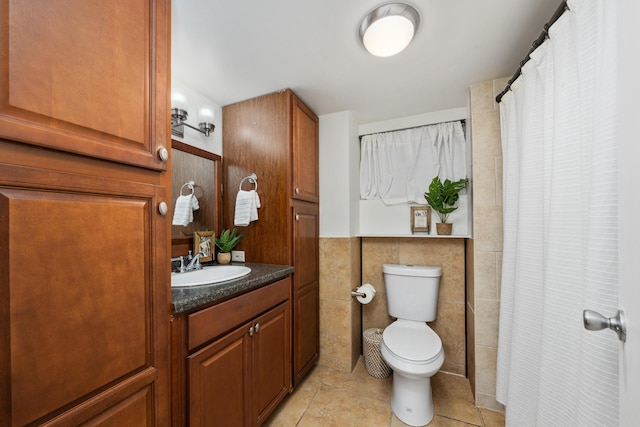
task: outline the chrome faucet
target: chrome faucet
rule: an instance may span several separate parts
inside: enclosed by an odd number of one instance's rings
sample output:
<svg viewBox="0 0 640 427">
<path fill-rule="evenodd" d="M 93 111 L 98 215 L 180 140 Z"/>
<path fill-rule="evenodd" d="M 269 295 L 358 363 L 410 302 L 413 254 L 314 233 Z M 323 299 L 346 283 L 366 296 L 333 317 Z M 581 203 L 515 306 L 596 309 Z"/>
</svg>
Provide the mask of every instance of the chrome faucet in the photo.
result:
<svg viewBox="0 0 640 427">
<path fill-rule="evenodd" d="M 202 252 L 197 252 L 193 257 L 185 268 L 185 271 L 189 271 L 194 270 L 201 269 L 201 265 L 200 264 L 199 259 L 206 255 Z"/>
</svg>

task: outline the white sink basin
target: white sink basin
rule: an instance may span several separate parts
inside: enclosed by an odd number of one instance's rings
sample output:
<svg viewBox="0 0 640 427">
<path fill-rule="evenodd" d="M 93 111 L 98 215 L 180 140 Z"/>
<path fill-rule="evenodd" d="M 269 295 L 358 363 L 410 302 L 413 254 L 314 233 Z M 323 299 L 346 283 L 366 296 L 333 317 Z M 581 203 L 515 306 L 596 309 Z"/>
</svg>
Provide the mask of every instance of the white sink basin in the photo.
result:
<svg viewBox="0 0 640 427">
<path fill-rule="evenodd" d="M 213 284 L 228 281 L 240 278 L 248 275 L 251 271 L 250 267 L 235 265 L 224 265 L 218 266 L 206 267 L 202 269 L 183 273 L 172 273 L 171 278 L 171 287 L 186 287 Z"/>
</svg>

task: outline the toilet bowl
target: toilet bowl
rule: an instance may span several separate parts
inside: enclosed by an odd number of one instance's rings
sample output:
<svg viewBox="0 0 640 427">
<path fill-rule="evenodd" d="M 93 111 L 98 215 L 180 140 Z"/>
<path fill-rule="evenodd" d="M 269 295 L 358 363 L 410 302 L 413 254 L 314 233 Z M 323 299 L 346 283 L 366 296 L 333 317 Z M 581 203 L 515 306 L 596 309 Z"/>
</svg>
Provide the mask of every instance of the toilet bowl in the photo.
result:
<svg viewBox="0 0 640 427">
<path fill-rule="evenodd" d="M 389 314 L 398 319 L 384 330 L 381 343 L 381 356 L 393 371 L 391 406 L 395 415 L 404 423 L 413 426 L 422 426 L 428 424 L 433 418 L 434 410 L 430 379 L 442 367 L 444 360 L 444 352 L 440 338 L 425 322 L 435 320 L 439 282 L 441 267 L 421 266 L 407 266 L 384 264 L 383 269 Z"/>
</svg>

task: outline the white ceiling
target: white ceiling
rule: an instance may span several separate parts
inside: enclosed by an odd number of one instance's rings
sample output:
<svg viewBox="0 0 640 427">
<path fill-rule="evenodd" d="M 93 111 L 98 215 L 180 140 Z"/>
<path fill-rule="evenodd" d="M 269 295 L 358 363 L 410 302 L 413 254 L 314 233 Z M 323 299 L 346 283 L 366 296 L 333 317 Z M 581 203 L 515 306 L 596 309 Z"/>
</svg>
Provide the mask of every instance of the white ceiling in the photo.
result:
<svg viewBox="0 0 640 427">
<path fill-rule="evenodd" d="M 414 40 L 406 50 L 393 57 L 379 59 L 366 52 L 357 38 L 357 28 L 362 18 L 384 0 L 174 0 L 172 14 L 172 71 L 174 78 L 222 106 L 285 88 L 291 88 L 319 115 L 348 110 L 352 111 L 360 124 L 466 106 L 470 84 L 512 75 L 559 4 L 560 0 L 418 0 L 405 1 L 419 10 L 422 22 Z"/>
</svg>

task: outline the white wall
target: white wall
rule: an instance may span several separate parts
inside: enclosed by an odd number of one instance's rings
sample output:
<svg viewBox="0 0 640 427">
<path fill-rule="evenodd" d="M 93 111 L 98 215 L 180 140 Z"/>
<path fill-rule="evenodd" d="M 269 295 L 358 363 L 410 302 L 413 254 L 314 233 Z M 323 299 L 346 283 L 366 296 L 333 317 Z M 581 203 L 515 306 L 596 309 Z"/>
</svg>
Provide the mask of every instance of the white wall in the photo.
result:
<svg viewBox="0 0 640 427">
<path fill-rule="evenodd" d="M 186 122 L 196 127 L 198 126 L 198 110 L 203 106 L 208 106 L 214 110 L 214 121 L 215 129 L 213 133 L 208 137 L 201 133 L 185 126 L 184 129 L 184 138 L 172 136 L 173 139 L 183 142 L 209 152 L 222 155 L 222 108 L 217 104 L 174 78 L 172 80 L 172 92 L 176 90 L 182 93 L 187 99 L 189 117 Z"/>
<path fill-rule="evenodd" d="M 358 225 L 359 177 L 359 145 L 356 119 L 350 111 L 346 111 L 319 116 L 319 156 L 320 178 L 320 237 L 351 237 L 357 235 Z"/>
</svg>

